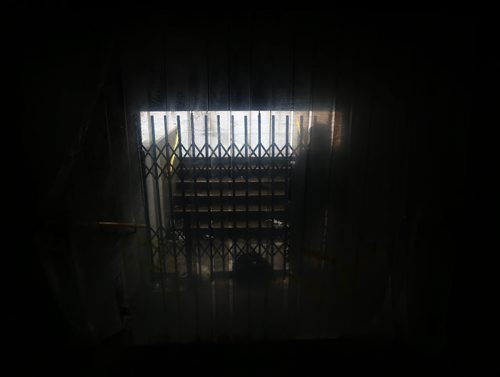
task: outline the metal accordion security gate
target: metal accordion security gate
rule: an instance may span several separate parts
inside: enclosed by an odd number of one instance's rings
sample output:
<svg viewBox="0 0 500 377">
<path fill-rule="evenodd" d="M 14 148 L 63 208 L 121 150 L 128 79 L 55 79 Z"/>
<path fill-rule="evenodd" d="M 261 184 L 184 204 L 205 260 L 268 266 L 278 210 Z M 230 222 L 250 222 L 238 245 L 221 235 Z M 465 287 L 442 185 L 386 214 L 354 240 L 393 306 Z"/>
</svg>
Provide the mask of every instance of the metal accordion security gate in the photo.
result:
<svg viewBox="0 0 500 377">
<path fill-rule="evenodd" d="M 289 272 L 291 179 L 296 159 L 305 148 L 310 120 L 309 112 L 300 113 L 275 111 L 201 112 L 169 112 L 141 112 L 141 155 L 146 207 L 146 218 L 152 245 L 151 260 L 154 279 L 166 291 L 180 279 L 201 278 L 247 278 L 259 280 L 265 277 L 286 276 Z"/>
</svg>

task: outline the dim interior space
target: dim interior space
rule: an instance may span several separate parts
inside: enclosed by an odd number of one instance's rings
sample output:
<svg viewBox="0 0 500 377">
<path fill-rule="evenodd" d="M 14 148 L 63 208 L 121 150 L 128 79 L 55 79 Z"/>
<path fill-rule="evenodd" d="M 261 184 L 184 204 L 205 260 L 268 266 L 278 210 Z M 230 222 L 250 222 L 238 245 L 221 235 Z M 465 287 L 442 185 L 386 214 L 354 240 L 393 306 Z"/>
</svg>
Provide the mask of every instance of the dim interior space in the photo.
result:
<svg viewBox="0 0 500 377">
<path fill-rule="evenodd" d="M 463 292 L 459 280 L 463 250 L 468 247 L 469 139 L 471 131 L 475 40 L 473 16 L 455 16 L 438 13 L 288 12 L 189 12 L 180 17 L 168 12 L 133 15 L 100 14 L 93 17 L 49 17 L 50 23 L 32 16 L 33 32 L 23 40 L 21 85 L 24 103 L 22 139 L 29 191 L 25 202 L 31 223 L 26 257 L 36 283 L 29 339 L 32 346 L 66 353 L 74 369 L 141 373 L 156 365 L 169 372 L 170 365 L 218 375 L 290 374 L 298 364 L 317 371 L 328 367 L 329 361 L 361 360 L 409 360 L 417 355 L 440 360 L 462 351 Z"/>
</svg>

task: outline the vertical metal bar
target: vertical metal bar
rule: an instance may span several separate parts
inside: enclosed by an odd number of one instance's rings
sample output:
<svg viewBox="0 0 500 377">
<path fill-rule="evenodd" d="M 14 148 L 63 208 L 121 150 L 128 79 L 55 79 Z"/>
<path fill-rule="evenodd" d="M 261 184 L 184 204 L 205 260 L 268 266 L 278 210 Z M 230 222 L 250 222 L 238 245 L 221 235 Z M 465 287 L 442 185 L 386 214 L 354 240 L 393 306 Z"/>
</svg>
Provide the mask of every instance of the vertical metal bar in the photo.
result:
<svg viewBox="0 0 500 377">
<path fill-rule="evenodd" d="M 193 181 L 194 201 L 196 225 L 196 238 L 197 248 L 195 253 L 197 257 L 198 267 L 200 269 L 201 262 L 199 252 L 200 254 L 200 222 L 199 220 L 200 216 L 199 209 L 198 192 L 197 183 L 198 175 L 196 171 L 196 151 L 195 140 L 194 117 L 192 111 L 190 115 L 191 125 L 191 132 L 192 136 L 191 140 L 192 154 L 192 170 Z"/>
<path fill-rule="evenodd" d="M 222 262 L 225 267 L 225 253 L 224 232 L 224 228 L 223 205 L 223 185 L 222 162 L 222 146 L 221 142 L 220 119 L 220 115 L 217 115 L 217 138 L 218 142 L 217 146 L 218 150 L 219 180 L 219 190 L 220 198 L 219 196 L 220 204 L 220 229 L 221 241 L 222 253 L 221 251 L 222 257 Z M 211 258 L 211 275 L 213 279 L 213 258 Z"/>
<path fill-rule="evenodd" d="M 191 159 L 192 163 L 192 168 L 191 170 L 193 182 L 194 199 L 196 232 L 195 234 L 196 242 L 196 249 L 192 251 L 194 251 L 195 256 L 197 259 L 198 269 L 198 273 L 199 273 L 201 267 L 200 252 L 200 230 L 198 196 L 197 183 L 196 160 L 196 154 L 194 122 L 194 117 L 192 111 L 190 114 L 191 137 L 191 141 L 192 155 Z M 188 277 L 194 279 L 195 310 L 196 330 L 197 337 L 199 337 L 199 312 L 198 308 L 199 304 L 198 285 L 198 274 L 196 274 Z M 191 237 L 193 234 L 192 227 L 190 230 Z M 191 243 L 192 246 L 192 240 Z"/>
<path fill-rule="evenodd" d="M 248 232 L 249 224 L 249 163 L 248 150 L 249 146 L 248 141 L 248 117 L 246 116 L 244 117 L 245 147 L 245 169 L 246 177 L 245 182 L 246 190 L 245 188 L 246 204 L 246 228 Z M 248 250 L 248 241 L 247 243 L 247 252 Z"/>
<path fill-rule="evenodd" d="M 261 114 L 259 110 L 258 117 L 258 165 L 257 163 L 258 171 L 258 195 L 259 199 L 258 202 L 259 214 L 258 219 L 259 239 L 258 244 L 259 242 L 259 250 L 261 245 L 262 223 L 262 166 L 262 159 L 261 146 L 262 148 L 261 139 Z"/>
<path fill-rule="evenodd" d="M 234 115 L 231 115 L 230 120 L 230 124 L 231 130 L 230 128 L 231 135 L 230 133 L 231 141 L 231 157 L 235 157 L 235 145 L 234 126 Z"/>
<path fill-rule="evenodd" d="M 286 144 L 285 155 L 288 160 L 289 154 L 289 150 L 290 146 L 289 139 L 289 115 L 286 115 L 285 134 L 285 146 Z"/>
<path fill-rule="evenodd" d="M 235 231 L 237 223 L 236 220 L 236 199 L 235 180 L 236 170 L 234 164 L 235 159 L 234 156 L 234 150 L 235 146 L 234 141 L 234 114 L 231 117 L 231 133 L 232 143 L 231 147 L 233 152 L 232 155 L 231 169 L 232 191 L 232 198 L 233 232 L 233 253 L 236 253 L 234 235 L 237 232 Z"/>
<path fill-rule="evenodd" d="M 195 136 L 194 127 L 194 116 L 192 111 L 190 114 L 190 118 L 191 138 L 191 144 L 192 154 L 192 158 L 195 158 L 196 156 Z"/>
<path fill-rule="evenodd" d="M 285 159 L 286 167 L 285 182 L 286 200 L 287 202 L 285 206 L 285 218 L 288 220 L 283 224 L 285 225 L 284 234 L 284 244 L 283 272 L 284 270 L 283 278 L 286 278 L 287 273 L 286 268 L 288 259 L 289 241 L 289 226 L 288 228 L 289 210 L 288 202 L 289 200 L 288 193 L 290 192 L 289 181 L 290 166 L 289 155 L 289 117 L 287 114 L 285 125 Z"/>
<path fill-rule="evenodd" d="M 140 130 L 140 126 L 136 128 L 140 131 L 137 134 L 139 150 L 138 151 L 140 156 L 141 162 L 141 173 L 143 185 L 143 193 L 145 213 L 145 220 L 149 234 L 150 239 L 152 239 L 153 235 L 151 224 L 149 209 L 149 201 L 147 185 L 147 176 L 148 174 L 146 170 L 146 158 L 144 150 L 145 148 L 142 143 Z M 153 269 L 154 265 L 153 254 L 153 250 L 151 250 L 151 266 Z"/>
<path fill-rule="evenodd" d="M 244 118 L 244 130 L 245 148 L 245 158 L 248 158 L 248 150 L 249 146 L 248 141 L 248 116 L 245 115 Z"/>
<path fill-rule="evenodd" d="M 168 188 L 168 192 L 169 200 L 171 211 L 169 220 L 170 224 L 170 230 L 172 233 L 173 248 L 174 262 L 174 268 L 176 276 L 178 272 L 177 267 L 177 250 L 176 227 L 174 217 L 175 213 L 174 206 L 172 186 L 172 176 L 170 172 L 170 156 L 168 135 L 167 118 L 167 114 L 164 117 L 165 141 L 166 169 L 166 176 Z"/>
<path fill-rule="evenodd" d="M 303 137 L 303 124 L 304 118 L 302 114 L 300 117 L 300 124 L 299 145 L 300 147 L 299 151 L 302 152 L 303 148 L 304 150 Z"/>
<path fill-rule="evenodd" d="M 275 240 L 274 236 L 275 234 L 274 230 L 275 208 L 275 197 L 274 199 L 275 193 L 274 180 L 275 168 L 274 170 L 275 164 L 275 117 L 276 116 L 272 115 L 271 122 L 271 217 L 272 221 L 271 225 L 272 229 L 271 236 L 271 265 L 274 272 L 274 252 Z"/>
<path fill-rule="evenodd" d="M 205 149 L 206 161 L 205 170 L 206 180 L 207 188 L 206 186 L 207 200 L 207 213 L 209 233 L 209 256 L 212 261 L 213 249 L 213 233 L 212 222 L 211 205 L 212 199 L 210 196 L 210 172 L 209 168 L 210 164 L 209 145 L 208 132 L 208 117 L 209 116 L 205 115 Z"/>
<path fill-rule="evenodd" d="M 308 188 L 307 184 L 309 176 L 309 172 L 308 165 L 310 153 L 310 148 L 307 147 L 307 143 L 310 142 L 309 137 L 304 147 L 305 151 L 304 162 L 304 182 L 305 182 L 302 195 L 301 217 L 302 219 L 301 224 L 303 224 L 306 219 L 307 212 L 306 209 L 308 194 Z M 300 238 L 298 242 L 298 246 L 294 256 L 297 258 L 297 274 L 300 278 L 303 272 L 304 256 L 303 252 L 306 247 L 305 243 L 307 238 L 302 234 L 300 234 Z M 300 306 L 300 299 L 301 284 L 300 280 L 298 284 L 297 307 Z M 310 111 L 309 118 L 309 131 L 312 127 L 311 126 L 312 116 Z"/>
<path fill-rule="evenodd" d="M 187 271 L 189 276 L 191 273 L 191 266 L 192 264 L 190 252 L 190 222 L 187 215 L 186 203 L 185 188 L 185 172 L 182 141 L 181 124 L 180 117 L 178 114 L 176 118 L 177 120 L 178 143 L 179 159 L 179 176 L 181 183 L 182 206 L 183 214 L 184 245 L 184 249 L 186 261 Z"/>
<path fill-rule="evenodd" d="M 307 162 L 307 158 L 308 152 L 306 148 L 304 134 L 304 117 L 305 116 L 301 115 L 299 125 L 299 137 L 298 154 L 299 158 L 306 162 Z M 294 252 L 293 256 L 295 268 L 297 269 L 297 274 L 301 274 L 300 273 L 302 262 L 302 257 L 303 243 L 302 239 L 300 239 L 294 247 Z M 307 181 L 307 163 L 304 163 L 304 168 L 300 168 L 300 178 L 306 185 Z M 306 196 L 303 196 L 302 206 L 305 206 L 305 202 Z M 305 218 L 305 213 L 306 212 L 302 211 L 302 215 L 303 221 Z M 303 170 L 301 169 L 306 169 L 302 177 Z M 288 192 L 288 197 L 290 194 Z"/>
<path fill-rule="evenodd" d="M 165 305 L 166 303 L 165 291 L 164 282 L 164 275 L 163 256 L 162 256 L 164 249 L 163 241 L 164 237 L 163 232 L 164 232 L 162 215 L 161 210 L 160 192 L 159 183 L 160 175 L 158 171 L 158 159 L 156 151 L 156 140 L 154 126 L 154 116 L 151 115 L 151 125 L 153 144 L 152 142 L 153 163 L 155 167 L 155 175 L 154 179 L 155 185 L 156 207 L 156 212 L 159 229 L 158 233 L 159 243 L 159 252 L 158 252 L 160 267 L 160 282 L 162 290 L 162 296 Z"/>
<path fill-rule="evenodd" d="M 177 241 L 178 233 L 176 221 L 174 218 L 175 212 L 173 196 L 173 184 L 172 186 L 173 170 L 171 173 L 170 166 L 171 157 L 170 154 L 170 147 L 168 139 L 168 123 L 167 114 L 163 118 L 163 125 L 165 129 L 165 155 L 167 160 L 166 167 L 166 172 L 168 188 L 168 193 L 171 213 L 170 214 L 170 224 L 171 238 L 173 243 L 175 286 L 175 297 L 177 308 L 177 313 L 180 312 L 180 305 L 179 278 L 179 265 L 177 256 L 178 252 L 177 247 Z M 178 314 L 177 319 L 178 323 L 180 323 L 181 316 Z M 172 151 L 173 155 L 175 155 L 175 150 Z M 174 149 L 175 147 L 175 141 L 174 143 Z"/>
<path fill-rule="evenodd" d="M 178 114 L 176 117 L 177 125 L 176 123 L 178 139 L 179 158 L 179 161 L 180 163 L 183 156 L 182 155 L 182 141 L 181 128 L 181 124 L 180 117 Z"/>
<path fill-rule="evenodd" d="M 177 286 L 176 293 L 178 302 L 180 300 L 179 295 L 179 250 L 178 250 L 179 232 L 182 230 L 177 227 L 177 218 L 174 222 L 173 232 L 174 248 L 174 267 L 175 279 Z M 176 143 L 174 140 L 174 146 L 172 149 L 172 156 L 175 156 L 176 151 L 175 150 L 176 145 L 180 150 L 180 143 Z M 169 159 L 168 161 L 172 163 L 172 167 L 171 173 L 170 182 L 172 182 L 174 172 L 173 167 L 174 160 Z M 173 194 L 173 187 L 171 183 L 170 190 L 170 194 L 172 202 L 172 211 L 174 207 L 173 198 L 172 200 Z M 176 139 L 180 142 L 180 134 L 179 132 L 180 128 L 177 128 L 176 133 Z M 179 173 L 177 171 L 177 177 L 180 179 Z M 179 122 L 179 117 L 177 117 L 177 122 Z M 183 189 L 181 185 L 181 190 Z M 170 172 L 170 165 L 169 170 Z"/>
</svg>

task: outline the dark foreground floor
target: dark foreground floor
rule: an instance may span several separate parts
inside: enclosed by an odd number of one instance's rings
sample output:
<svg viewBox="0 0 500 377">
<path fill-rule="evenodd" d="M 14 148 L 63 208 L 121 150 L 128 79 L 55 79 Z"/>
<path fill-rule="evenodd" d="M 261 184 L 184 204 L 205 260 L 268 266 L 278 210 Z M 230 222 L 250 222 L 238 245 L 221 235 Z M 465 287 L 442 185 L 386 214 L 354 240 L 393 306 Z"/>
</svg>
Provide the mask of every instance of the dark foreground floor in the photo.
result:
<svg viewBox="0 0 500 377">
<path fill-rule="evenodd" d="M 383 344 L 375 340 L 363 339 L 358 340 L 330 341 L 326 340 L 316 341 L 257 342 L 225 344 L 158 345 L 145 347 L 127 346 L 126 336 L 113 339 L 96 347 L 86 348 L 45 349 L 38 353 L 28 367 L 49 376 L 140 376 L 153 375 L 170 376 L 288 376 L 292 375 L 315 376 L 333 375 L 345 372 L 351 372 L 390 375 L 401 375 L 429 373 L 433 375 L 445 375 L 452 372 L 464 371 L 472 366 L 466 360 L 448 350 L 436 354 L 407 346 L 392 344 Z"/>
</svg>

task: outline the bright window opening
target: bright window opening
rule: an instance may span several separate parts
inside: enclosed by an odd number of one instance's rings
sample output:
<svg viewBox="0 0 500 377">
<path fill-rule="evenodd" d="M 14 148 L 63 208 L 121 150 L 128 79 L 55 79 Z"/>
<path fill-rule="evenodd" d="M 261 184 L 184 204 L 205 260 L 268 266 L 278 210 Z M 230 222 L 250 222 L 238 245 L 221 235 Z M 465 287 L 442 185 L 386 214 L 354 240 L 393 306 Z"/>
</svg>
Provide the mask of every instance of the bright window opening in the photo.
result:
<svg viewBox="0 0 500 377">
<path fill-rule="evenodd" d="M 277 111 L 197 111 L 190 112 L 183 111 L 144 111 L 140 113 L 142 145 L 148 149 L 153 143 L 158 144 L 164 142 L 166 132 L 169 137 L 169 144 L 174 145 L 178 136 L 178 129 L 180 129 L 180 139 L 176 142 L 187 150 L 187 155 L 192 156 L 194 146 L 199 149 L 195 151 L 197 157 L 205 156 L 206 150 L 205 146 L 207 140 L 210 147 L 215 148 L 218 144 L 219 137 L 221 145 L 227 148 L 233 145 L 237 148 L 245 146 L 245 121 L 247 132 L 247 140 L 249 148 L 255 148 L 259 143 L 259 113 L 260 115 L 260 141 L 262 148 L 267 149 L 273 144 L 272 121 L 274 116 L 274 139 L 275 149 L 279 150 L 285 146 L 287 137 L 286 130 L 288 121 L 288 144 L 292 149 L 301 142 L 306 143 L 308 136 L 308 131 L 312 124 L 311 112 Z M 315 112 L 316 121 L 324 115 L 321 113 Z M 331 117 L 330 112 L 323 114 Z M 232 134 L 232 125 L 234 125 L 234 134 Z"/>
</svg>

